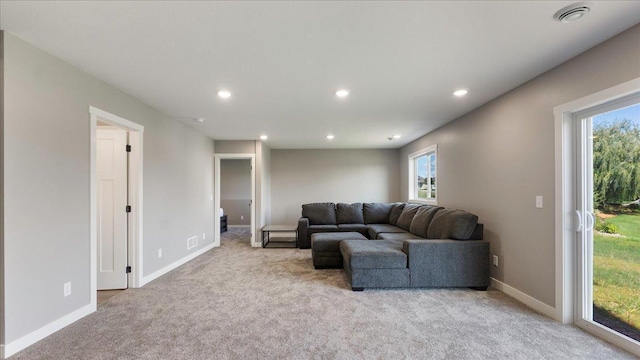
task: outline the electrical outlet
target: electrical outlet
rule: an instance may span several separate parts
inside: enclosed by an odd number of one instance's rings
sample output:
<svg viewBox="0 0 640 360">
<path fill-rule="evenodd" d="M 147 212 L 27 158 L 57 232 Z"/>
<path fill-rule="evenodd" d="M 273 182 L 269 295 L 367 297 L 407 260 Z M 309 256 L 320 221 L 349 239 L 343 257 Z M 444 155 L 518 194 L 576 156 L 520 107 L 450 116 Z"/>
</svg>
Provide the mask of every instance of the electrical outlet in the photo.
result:
<svg viewBox="0 0 640 360">
<path fill-rule="evenodd" d="M 206 235 L 204 232 L 202 235 L 202 239 L 204 240 L 206 236 Z"/>
<path fill-rule="evenodd" d="M 493 255 L 493 264 L 496 268 L 497 267 L 499 266 L 499 257 L 497 255 Z"/>
<path fill-rule="evenodd" d="M 71 282 L 66 282 L 68 283 L 64 283 L 63 287 L 63 291 L 64 297 L 71 295 Z"/>
<path fill-rule="evenodd" d="M 158 250 L 158 258 L 161 258 L 163 254 L 162 253 L 162 248 L 161 248 L 159 249 Z"/>
<path fill-rule="evenodd" d="M 191 249 L 197 246 L 198 242 L 198 238 L 197 235 L 196 235 L 187 239 L 187 250 Z"/>
</svg>

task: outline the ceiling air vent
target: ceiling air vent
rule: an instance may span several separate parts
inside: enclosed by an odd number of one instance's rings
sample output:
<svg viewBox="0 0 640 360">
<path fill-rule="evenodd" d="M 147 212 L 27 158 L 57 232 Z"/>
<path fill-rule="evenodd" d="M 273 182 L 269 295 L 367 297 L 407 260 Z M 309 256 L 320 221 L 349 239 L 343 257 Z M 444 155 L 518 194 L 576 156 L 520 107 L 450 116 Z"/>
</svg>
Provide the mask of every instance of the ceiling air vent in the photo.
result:
<svg viewBox="0 0 640 360">
<path fill-rule="evenodd" d="M 580 19 L 586 15 L 590 11 L 590 7 L 584 3 L 576 3 L 563 8 L 554 14 L 554 19 L 562 23 L 567 23 L 576 21 Z"/>
</svg>

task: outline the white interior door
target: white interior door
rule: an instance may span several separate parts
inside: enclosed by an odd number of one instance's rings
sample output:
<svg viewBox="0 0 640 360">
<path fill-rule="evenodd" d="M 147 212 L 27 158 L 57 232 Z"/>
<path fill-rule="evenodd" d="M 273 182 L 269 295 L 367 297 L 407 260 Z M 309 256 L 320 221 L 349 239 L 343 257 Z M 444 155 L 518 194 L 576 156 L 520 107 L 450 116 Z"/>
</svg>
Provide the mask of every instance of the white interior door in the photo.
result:
<svg viewBox="0 0 640 360">
<path fill-rule="evenodd" d="M 127 202 L 127 131 L 115 128 L 97 129 L 96 169 L 97 175 L 97 198 L 98 202 L 97 221 L 97 241 L 98 259 L 97 286 L 98 290 L 119 289 L 127 288 L 127 214 L 126 210 Z"/>
</svg>

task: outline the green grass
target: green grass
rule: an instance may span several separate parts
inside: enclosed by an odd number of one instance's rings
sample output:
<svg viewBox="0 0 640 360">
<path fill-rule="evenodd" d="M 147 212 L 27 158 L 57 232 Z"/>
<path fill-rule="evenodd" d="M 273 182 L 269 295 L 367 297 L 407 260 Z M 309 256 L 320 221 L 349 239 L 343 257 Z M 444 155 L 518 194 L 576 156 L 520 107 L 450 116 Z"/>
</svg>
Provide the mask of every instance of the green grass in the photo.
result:
<svg viewBox="0 0 640 360">
<path fill-rule="evenodd" d="M 423 199 L 427 199 L 428 194 L 428 190 L 419 189 L 418 192 L 418 198 Z M 432 192 L 432 198 L 435 197 L 435 192 Z"/>
<path fill-rule="evenodd" d="M 594 290 L 594 304 L 608 312 L 620 320 L 640 330 L 640 215 L 629 215 L 623 214 L 606 220 L 616 225 L 624 237 L 620 237 L 603 234 L 596 232 L 594 236 L 594 266 L 593 270 Z"/>
</svg>

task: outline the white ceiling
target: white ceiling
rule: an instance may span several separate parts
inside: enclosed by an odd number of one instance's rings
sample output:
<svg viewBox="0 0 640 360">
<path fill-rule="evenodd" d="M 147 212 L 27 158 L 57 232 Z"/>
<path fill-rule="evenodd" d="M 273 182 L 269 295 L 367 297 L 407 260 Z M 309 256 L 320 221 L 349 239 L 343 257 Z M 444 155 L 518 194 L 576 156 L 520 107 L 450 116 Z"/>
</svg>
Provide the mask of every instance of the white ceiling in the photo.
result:
<svg viewBox="0 0 640 360">
<path fill-rule="evenodd" d="M 93 1 L 20 2 L 0 1 L 0 27 L 126 92 L 215 139 L 257 139 L 262 134 L 268 134 L 271 148 L 396 148 L 460 116 L 624 30 L 640 22 L 640 1 L 594 1 L 589 15 L 577 22 L 564 25 L 553 20 L 554 12 L 574 1 L 302 2 L 229 2 L 169 1 L 105 2 Z M 343 87 L 352 90 L 348 99 L 337 99 L 332 92 Z M 233 91 L 233 98 L 223 101 L 215 95 L 220 88 Z M 466 87 L 471 92 L 464 98 L 454 98 L 451 91 Z M 399 133 L 403 138 L 391 142 L 386 138 Z M 329 132 L 337 136 L 331 143 L 324 138 Z M 202 124 L 186 118 L 206 118 Z"/>
</svg>

